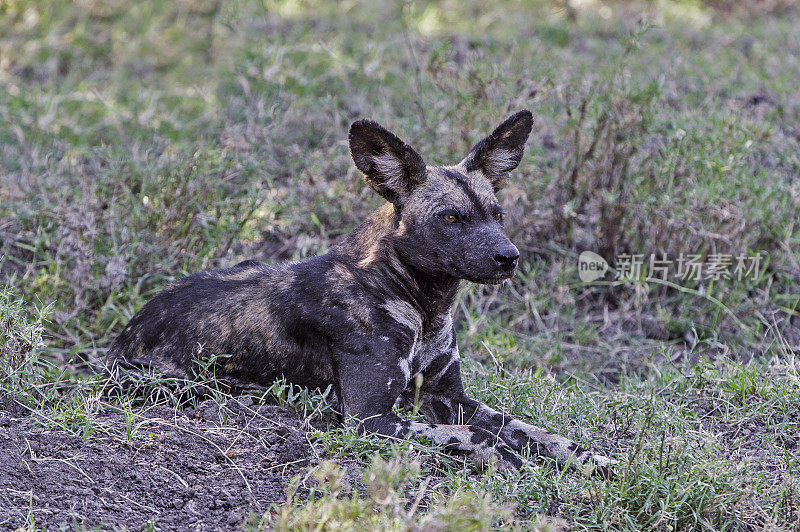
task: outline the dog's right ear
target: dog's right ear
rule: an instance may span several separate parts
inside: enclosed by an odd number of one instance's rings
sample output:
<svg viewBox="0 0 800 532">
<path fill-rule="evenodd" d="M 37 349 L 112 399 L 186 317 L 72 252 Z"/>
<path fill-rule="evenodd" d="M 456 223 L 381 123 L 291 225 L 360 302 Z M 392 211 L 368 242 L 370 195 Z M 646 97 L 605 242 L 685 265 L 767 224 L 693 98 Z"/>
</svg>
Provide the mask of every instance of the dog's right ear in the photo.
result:
<svg viewBox="0 0 800 532">
<path fill-rule="evenodd" d="M 375 122 L 368 120 L 358 120 L 351 125 L 349 135 L 349 144 L 352 158 L 357 168 L 364 173 L 367 184 L 385 199 L 399 206 L 407 195 L 417 186 L 425 181 L 427 172 L 425 163 L 419 154 L 393 134 Z"/>
<path fill-rule="evenodd" d="M 513 170 L 519 165 L 524 152 L 524 148 L 533 125 L 532 113 L 527 110 L 521 110 L 508 118 L 501 124 L 487 137 L 482 140 L 472 148 L 467 156 L 460 164 L 464 166 L 467 171 L 481 171 L 491 183 L 495 192 L 499 191 L 505 185 L 509 172 Z"/>
</svg>

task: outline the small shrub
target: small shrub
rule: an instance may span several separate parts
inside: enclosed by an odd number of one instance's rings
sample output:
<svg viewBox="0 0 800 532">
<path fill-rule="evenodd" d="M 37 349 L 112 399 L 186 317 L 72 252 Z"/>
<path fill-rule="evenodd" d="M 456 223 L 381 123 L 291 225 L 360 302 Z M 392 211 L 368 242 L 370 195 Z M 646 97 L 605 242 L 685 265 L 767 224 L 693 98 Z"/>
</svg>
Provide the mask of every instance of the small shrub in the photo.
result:
<svg viewBox="0 0 800 532">
<path fill-rule="evenodd" d="M 16 395 L 26 397 L 34 392 L 42 367 L 39 363 L 38 352 L 44 346 L 43 336 L 44 324 L 51 307 L 27 307 L 22 299 L 17 297 L 9 285 L 0 287 L 0 390 L 4 390 Z"/>
<path fill-rule="evenodd" d="M 495 526 L 509 525 L 511 511 L 510 507 L 495 505 L 488 496 L 468 491 L 451 494 L 423 504 L 427 495 L 427 483 L 419 483 L 420 468 L 416 461 L 406 465 L 399 456 L 386 461 L 376 454 L 363 476 L 365 488 L 364 493 L 348 485 L 345 472 L 339 465 L 331 461 L 322 462 L 313 475 L 319 486 L 312 489 L 307 501 L 298 498 L 298 478 L 290 487 L 286 503 L 277 509 L 271 521 L 266 516 L 260 527 L 270 527 L 276 530 L 376 530 L 409 531 L 424 530 L 433 531 L 456 530 L 460 531 L 487 530 Z"/>
</svg>

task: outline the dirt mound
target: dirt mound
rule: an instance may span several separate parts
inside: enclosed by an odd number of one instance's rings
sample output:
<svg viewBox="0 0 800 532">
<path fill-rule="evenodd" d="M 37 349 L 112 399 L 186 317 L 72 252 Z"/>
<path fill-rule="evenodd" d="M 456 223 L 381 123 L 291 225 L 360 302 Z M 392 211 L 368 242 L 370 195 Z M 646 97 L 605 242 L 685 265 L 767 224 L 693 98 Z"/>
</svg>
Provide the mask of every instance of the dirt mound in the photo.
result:
<svg viewBox="0 0 800 532">
<path fill-rule="evenodd" d="M 285 499 L 285 485 L 294 475 L 305 470 L 311 454 L 301 420 L 293 411 L 283 407 L 253 403 L 249 398 L 230 400 L 222 407 L 212 400 L 205 400 L 194 410 L 173 410 L 164 406 L 137 411 L 127 424 L 125 415 L 117 413 L 99 413 L 96 419 L 102 428 L 85 440 L 58 430 L 47 431 L 12 400 L 0 398 L 0 529 L 12 529 L 32 524 L 49 529 L 88 527 L 143 529 L 150 520 L 159 528 L 167 530 L 215 530 L 236 528 L 252 513 L 259 515 Z"/>
</svg>

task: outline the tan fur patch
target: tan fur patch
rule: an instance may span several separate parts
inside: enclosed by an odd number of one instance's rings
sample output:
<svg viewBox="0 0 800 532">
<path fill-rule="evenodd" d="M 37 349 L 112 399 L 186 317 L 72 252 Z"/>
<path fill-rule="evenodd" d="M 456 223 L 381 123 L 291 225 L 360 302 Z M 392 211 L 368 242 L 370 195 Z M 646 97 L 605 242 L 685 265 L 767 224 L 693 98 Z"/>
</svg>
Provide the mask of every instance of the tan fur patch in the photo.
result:
<svg viewBox="0 0 800 532">
<path fill-rule="evenodd" d="M 381 243 L 378 241 L 372 244 L 368 249 L 365 254 L 363 258 L 357 263 L 360 268 L 365 268 L 370 266 L 377 260 L 379 256 Z"/>
<path fill-rule="evenodd" d="M 261 272 L 254 268 L 249 268 L 233 272 L 225 273 L 221 273 L 217 275 L 217 279 L 228 281 L 244 281 L 251 280 L 257 277 Z"/>
</svg>

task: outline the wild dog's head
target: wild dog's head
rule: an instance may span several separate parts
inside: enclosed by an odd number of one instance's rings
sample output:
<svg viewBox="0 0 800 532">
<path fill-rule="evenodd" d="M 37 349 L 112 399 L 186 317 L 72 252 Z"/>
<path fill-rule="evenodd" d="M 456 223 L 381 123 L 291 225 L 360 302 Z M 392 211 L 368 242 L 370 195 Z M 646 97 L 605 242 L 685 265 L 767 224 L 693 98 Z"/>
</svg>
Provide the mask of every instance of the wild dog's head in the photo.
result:
<svg viewBox="0 0 800 532">
<path fill-rule="evenodd" d="M 445 275 L 480 283 L 495 284 L 514 275 L 520 253 L 505 234 L 503 212 L 494 194 L 505 185 L 509 172 L 517 167 L 523 155 L 524 147 L 532 127 L 532 114 L 525 109 L 509 117 L 488 136 L 475 145 L 461 162 L 452 166 L 427 166 L 416 151 L 374 121 L 362 120 L 353 123 L 350 129 L 349 140 L 352 157 L 357 167 L 363 172 L 370 187 L 394 205 L 400 220 L 393 239 L 397 251 L 406 263 L 427 274 Z"/>
</svg>

